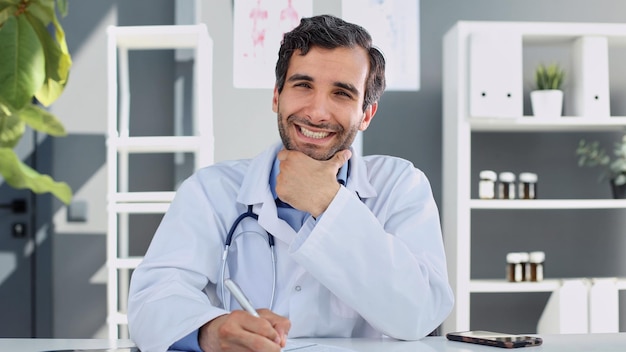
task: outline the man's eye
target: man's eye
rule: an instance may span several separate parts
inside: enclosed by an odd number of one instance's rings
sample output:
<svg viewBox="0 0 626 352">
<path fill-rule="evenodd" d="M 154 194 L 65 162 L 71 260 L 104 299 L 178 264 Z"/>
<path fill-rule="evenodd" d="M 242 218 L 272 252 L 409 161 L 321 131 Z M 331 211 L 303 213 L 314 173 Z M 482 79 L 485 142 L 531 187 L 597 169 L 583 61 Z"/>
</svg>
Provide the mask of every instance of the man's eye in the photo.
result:
<svg viewBox="0 0 626 352">
<path fill-rule="evenodd" d="M 340 91 L 336 92 L 337 95 L 344 96 L 348 98 L 352 98 L 352 95 L 344 91 Z"/>
<path fill-rule="evenodd" d="M 309 83 L 305 82 L 299 82 L 301 83 L 297 83 L 293 86 L 300 87 L 309 88 L 311 87 Z"/>
</svg>

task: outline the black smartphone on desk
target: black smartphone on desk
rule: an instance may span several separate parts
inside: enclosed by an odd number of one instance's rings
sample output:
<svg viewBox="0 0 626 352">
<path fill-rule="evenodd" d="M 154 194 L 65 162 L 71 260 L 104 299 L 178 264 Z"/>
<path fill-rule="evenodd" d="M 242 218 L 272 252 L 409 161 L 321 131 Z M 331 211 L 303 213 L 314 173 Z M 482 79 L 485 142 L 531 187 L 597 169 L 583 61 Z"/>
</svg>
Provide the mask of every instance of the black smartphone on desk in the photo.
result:
<svg viewBox="0 0 626 352">
<path fill-rule="evenodd" d="M 447 333 L 446 336 L 449 340 L 504 348 L 515 348 L 535 346 L 541 345 L 543 341 L 540 337 L 502 333 L 487 331 L 480 331 L 468 331 Z"/>
</svg>

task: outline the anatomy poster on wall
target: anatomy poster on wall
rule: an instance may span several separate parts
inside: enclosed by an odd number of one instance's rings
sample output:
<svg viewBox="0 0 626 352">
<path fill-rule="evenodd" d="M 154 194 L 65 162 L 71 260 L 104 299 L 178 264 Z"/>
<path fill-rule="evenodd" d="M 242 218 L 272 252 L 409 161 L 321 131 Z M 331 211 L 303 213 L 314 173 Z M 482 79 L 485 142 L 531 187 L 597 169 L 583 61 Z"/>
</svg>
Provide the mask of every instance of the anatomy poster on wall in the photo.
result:
<svg viewBox="0 0 626 352">
<path fill-rule="evenodd" d="M 239 88 L 273 88 L 275 81 L 274 71 L 277 58 L 277 53 L 284 33 L 288 32 L 299 24 L 301 17 L 312 17 L 312 0 L 234 0 L 234 87 Z"/>
<path fill-rule="evenodd" d="M 383 51 L 386 61 L 386 78 L 388 90 L 419 90 L 420 86 L 419 66 L 420 68 L 419 51 L 420 46 L 419 37 L 419 0 L 342 0 L 342 17 L 345 21 L 356 23 L 367 29 L 373 37 L 373 43 Z"/>
</svg>

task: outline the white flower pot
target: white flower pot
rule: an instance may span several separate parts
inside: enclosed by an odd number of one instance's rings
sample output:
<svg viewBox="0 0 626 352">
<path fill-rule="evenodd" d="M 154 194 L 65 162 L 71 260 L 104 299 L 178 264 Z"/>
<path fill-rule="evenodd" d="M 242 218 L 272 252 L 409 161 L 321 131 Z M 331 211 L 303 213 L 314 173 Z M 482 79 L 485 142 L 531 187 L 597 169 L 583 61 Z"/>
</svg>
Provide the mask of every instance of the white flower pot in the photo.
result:
<svg viewBox="0 0 626 352">
<path fill-rule="evenodd" d="M 536 118 L 557 118 L 562 116 L 563 98 L 563 92 L 560 90 L 537 90 L 531 92 L 530 95 L 533 114 Z"/>
</svg>

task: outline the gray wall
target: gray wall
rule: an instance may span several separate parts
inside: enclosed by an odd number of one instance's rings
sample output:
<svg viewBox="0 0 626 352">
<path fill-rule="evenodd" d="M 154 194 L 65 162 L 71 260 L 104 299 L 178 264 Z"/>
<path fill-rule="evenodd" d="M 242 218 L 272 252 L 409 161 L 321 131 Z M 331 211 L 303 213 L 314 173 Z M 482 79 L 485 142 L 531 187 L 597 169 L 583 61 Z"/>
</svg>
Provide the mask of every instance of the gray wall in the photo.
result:
<svg viewBox="0 0 626 352">
<path fill-rule="evenodd" d="M 174 20 L 174 3 L 166 0 L 140 0 L 110 1 L 85 0 L 70 2 L 69 15 L 63 21 L 74 63 L 67 91 L 52 109 L 64 122 L 71 136 L 52 140 L 54 176 L 71 184 L 76 193 L 75 200 L 85 202 L 89 210 L 87 223 L 73 223 L 66 220 L 66 208 L 56 203 L 50 229 L 53 246 L 52 294 L 53 336 L 58 337 L 80 337 L 103 336 L 106 308 L 104 274 L 106 219 L 106 176 L 105 153 L 106 111 L 106 61 L 105 30 L 107 25 L 171 24 Z M 517 1 L 485 0 L 422 0 L 420 5 L 421 59 L 421 90 L 417 92 L 387 92 L 382 98 L 377 116 L 364 136 L 364 153 L 396 155 L 411 160 L 429 176 L 436 200 L 441 200 L 442 36 L 457 20 L 623 22 L 626 18 L 626 3 L 620 0 L 537 0 Z M 476 277 L 501 277 L 504 271 L 503 255 L 507 250 L 545 249 L 547 253 L 547 276 L 553 277 L 626 275 L 619 249 L 623 248 L 621 212 L 609 211 L 582 215 L 577 212 L 523 213 L 479 213 L 473 224 L 476 245 L 493 250 L 494 256 L 473 261 L 472 274 Z M 214 117 L 217 161 L 252 156 L 277 139 L 274 115 L 271 111 L 272 90 L 241 90 L 232 87 L 232 1 L 202 1 L 200 17 L 207 25 L 214 42 Z M 484 168 L 518 172 L 533 168 L 540 176 L 540 196 L 568 196 L 609 197 L 606 185 L 596 184 L 596 170 L 576 169 L 573 151 L 581 134 L 519 134 L 501 135 L 481 134 L 473 151 L 473 174 Z M 172 82 L 176 75 L 172 54 L 147 54 L 131 58 L 137 86 L 133 92 L 137 118 L 147 123 L 143 133 L 150 134 L 171 130 Z M 542 294 L 515 294 L 511 295 L 481 295 L 472 306 L 472 312 L 490 312 L 473 316 L 472 327 L 525 332 L 532 332 L 547 296 Z M 173 175 L 162 170 L 170 168 L 171 159 L 140 161 L 145 174 L 137 173 L 139 180 L 156 188 L 173 183 Z M 158 219 L 151 219 L 147 228 L 137 229 L 134 250 L 139 253 L 145 248 Z M 314 12 L 340 14 L 340 1 L 314 0 Z M 171 62 L 172 68 L 161 68 Z"/>
<path fill-rule="evenodd" d="M 52 256 L 53 277 L 52 284 L 52 336 L 61 338 L 106 337 L 106 273 L 105 269 L 107 217 L 106 204 L 107 179 L 106 170 L 107 84 L 106 28 L 110 25 L 161 25 L 174 23 L 175 2 L 166 0 L 101 1 L 90 0 L 69 3 L 69 16 L 62 20 L 70 50 L 74 61 L 69 82 L 64 93 L 51 109 L 64 123 L 69 133 L 69 137 L 53 139 L 55 178 L 68 182 L 75 192 L 74 201 L 87 204 L 87 222 L 72 222 L 67 220 L 67 208 L 55 201 L 55 213 L 53 217 Z M 154 135 L 171 134 L 173 127 L 175 64 L 173 51 L 134 51 L 129 54 L 132 123 L 130 127 L 132 135 Z M 171 189 L 174 180 L 172 156 L 156 154 L 131 158 L 130 188 L 134 191 Z M 131 255 L 143 254 L 160 217 L 143 215 L 131 217 Z"/>
</svg>

